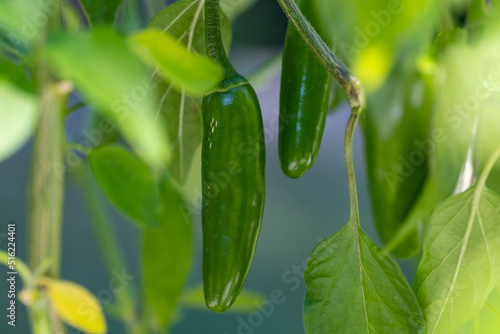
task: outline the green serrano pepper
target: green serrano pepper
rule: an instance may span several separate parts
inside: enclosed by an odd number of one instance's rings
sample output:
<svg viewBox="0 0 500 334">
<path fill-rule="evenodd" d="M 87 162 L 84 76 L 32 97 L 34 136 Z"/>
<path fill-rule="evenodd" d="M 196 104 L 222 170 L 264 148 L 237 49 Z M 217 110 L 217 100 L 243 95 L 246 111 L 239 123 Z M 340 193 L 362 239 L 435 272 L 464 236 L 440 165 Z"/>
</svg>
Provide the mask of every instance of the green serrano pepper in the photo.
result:
<svg viewBox="0 0 500 334">
<path fill-rule="evenodd" d="M 292 24 L 289 24 L 285 42 L 285 47 L 283 57 L 281 82 L 280 105 L 279 157 L 282 171 L 290 178 L 300 178 L 313 164 L 319 150 L 324 130 L 332 82 L 332 78 L 316 58 L 297 32 Z M 297 4 L 309 21 L 318 31 L 322 38 L 326 37 L 315 11 L 315 0 L 297 0 Z"/>
<path fill-rule="evenodd" d="M 202 109 L 203 117 L 202 175 L 203 280 L 205 300 L 208 307 L 213 311 L 224 312 L 234 303 L 244 284 L 254 255 L 262 219 L 265 193 L 265 150 L 263 136 L 263 124 L 260 106 L 255 92 L 245 79 L 237 73 L 228 60 L 220 37 L 218 0 L 207 0 L 206 5 L 206 30 L 207 50 L 210 57 L 225 68 L 225 78 L 216 91 L 204 97 Z"/>
</svg>

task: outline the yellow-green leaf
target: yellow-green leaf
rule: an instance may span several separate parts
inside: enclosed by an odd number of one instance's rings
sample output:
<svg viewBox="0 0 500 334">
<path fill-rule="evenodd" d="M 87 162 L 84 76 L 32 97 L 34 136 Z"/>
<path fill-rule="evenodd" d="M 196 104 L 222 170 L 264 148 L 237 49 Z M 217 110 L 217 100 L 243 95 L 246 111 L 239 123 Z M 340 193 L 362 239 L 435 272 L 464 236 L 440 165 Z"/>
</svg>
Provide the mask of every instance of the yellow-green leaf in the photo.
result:
<svg viewBox="0 0 500 334">
<path fill-rule="evenodd" d="M 206 57 L 197 55 L 191 52 L 170 35 L 159 30 L 155 29 L 148 29 L 133 36 L 130 40 L 134 49 L 143 60 L 153 66 L 158 68 L 159 73 L 179 90 L 185 89 L 186 93 L 195 96 L 201 96 L 213 89 L 222 79 L 223 73 L 223 69 Z"/>
<path fill-rule="evenodd" d="M 100 304 L 97 298 L 85 288 L 75 283 L 67 281 L 44 278 L 42 281 L 47 288 L 49 300 L 51 305 L 61 320 L 74 327 L 86 333 L 99 334 L 107 332 L 107 324 Z"/>
<path fill-rule="evenodd" d="M 249 313 L 258 309 L 266 299 L 266 296 L 260 292 L 247 290 L 243 290 L 234 304 L 227 312 L 236 313 Z M 205 302 L 203 288 L 201 285 L 197 285 L 185 293 L 182 297 L 180 301 L 181 305 L 189 308 L 203 310 L 207 310 Z"/>
</svg>

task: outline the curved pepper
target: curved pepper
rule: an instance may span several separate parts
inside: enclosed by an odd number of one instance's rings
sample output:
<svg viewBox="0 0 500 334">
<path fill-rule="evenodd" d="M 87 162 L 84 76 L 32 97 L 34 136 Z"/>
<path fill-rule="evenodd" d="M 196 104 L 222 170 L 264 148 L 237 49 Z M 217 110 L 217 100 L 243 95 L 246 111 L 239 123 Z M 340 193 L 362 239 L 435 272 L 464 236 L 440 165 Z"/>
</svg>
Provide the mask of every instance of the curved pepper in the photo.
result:
<svg viewBox="0 0 500 334">
<path fill-rule="evenodd" d="M 282 171 L 290 178 L 299 178 L 313 165 L 319 150 L 324 130 L 332 82 L 331 76 L 318 61 L 312 52 L 307 46 L 295 29 L 290 23 L 287 32 L 283 57 L 280 100 L 279 157 Z M 326 38 L 326 34 L 322 31 L 320 23 L 315 11 L 315 0 L 297 0 L 297 5 L 322 37 Z"/>
<path fill-rule="evenodd" d="M 203 201 L 202 206 L 203 250 L 203 280 L 205 300 L 208 307 L 213 311 L 224 312 L 234 303 L 244 284 L 254 255 L 262 219 L 265 193 L 265 150 L 263 138 L 263 124 L 260 106 L 255 92 L 246 79 L 236 73 L 228 60 L 220 39 L 219 22 L 219 0 L 208 0 L 206 4 L 207 51 L 211 58 L 226 69 L 226 78 L 220 85 L 216 91 L 206 96 L 203 101 L 202 186 Z"/>
</svg>

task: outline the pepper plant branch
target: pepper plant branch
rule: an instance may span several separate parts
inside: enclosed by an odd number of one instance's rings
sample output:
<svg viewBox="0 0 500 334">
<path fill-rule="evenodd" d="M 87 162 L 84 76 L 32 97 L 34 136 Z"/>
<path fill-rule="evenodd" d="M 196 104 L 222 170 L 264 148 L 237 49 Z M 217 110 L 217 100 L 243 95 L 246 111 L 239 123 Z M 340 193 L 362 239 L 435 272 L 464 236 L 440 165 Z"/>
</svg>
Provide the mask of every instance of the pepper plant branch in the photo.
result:
<svg viewBox="0 0 500 334">
<path fill-rule="evenodd" d="M 353 140 L 356 127 L 363 110 L 360 106 L 356 108 L 353 108 L 346 127 L 344 146 L 345 151 L 346 167 L 348 179 L 350 199 L 350 218 L 357 229 L 359 226 L 359 209 L 355 176 L 353 153 Z"/>
<path fill-rule="evenodd" d="M 307 19 L 302 13 L 294 0 L 277 0 L 289 20 L 295 27 L 299 34 L 320 62 L 331 74 L 339 83 L 348 99 L 350 105 L 353 109 L 358 107 L 365 108 L 366 104 L 364 91 L 358 79 L 353 76 L 349 68 L 339 59 L 322 39 Z"/>
</svg>

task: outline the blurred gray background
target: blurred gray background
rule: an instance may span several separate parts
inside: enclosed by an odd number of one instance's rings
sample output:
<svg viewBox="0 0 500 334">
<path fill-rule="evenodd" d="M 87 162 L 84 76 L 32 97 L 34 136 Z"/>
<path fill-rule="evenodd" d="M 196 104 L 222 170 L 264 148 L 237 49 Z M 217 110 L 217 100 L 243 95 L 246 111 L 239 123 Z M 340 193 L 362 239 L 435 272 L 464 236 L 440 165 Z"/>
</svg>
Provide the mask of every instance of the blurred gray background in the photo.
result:
<svg viewBox="0 0 500 334">
<path fill-rule="evenodd" d="M 256 87 L 261 103 L 267 135 L 267 191 L 263 225 L 255 258 L 245 288 L 260 291 L 269 298 L 274 289 L 283 291 L 282 303 L 264 315 L 228 314 L 183 310 L 180 321 L 171 329 L 173 334 L 205 333 L 210 334 L 259 334 L 282 333 L 299 334 L 304 333 L 302 318 L 302 306 L 305 294 L 305 288 L 301 268 L 317 243 L 340 229 L 349 219 L 349 199 L 343 152 L 343 137 L 349 111 L 346 106 L 328 117 L 322 145 L 315 165 L 300 180 L 290 180 L 282 174 L 278 161 L 276 124 L 278 115 L 279 89 L 279 72 L 266 86 Z M 66 184 L 64 222 L 62 278 L 77 282 L 96 294 L 107 287 L 109 282 L 79 189 L 70 176 Z M 237 69 L 245 75 L 281 51 L 286 27 L 286 19 L 275 1 L 260 0 L 254 7 L 235 22 L 232 58 Z M 0 248 L 5 250 L 7 245 L 5 237 L 7 223 L 16 222 L 17 257 L 26 261 L 28 204 L 27 189 L 30 174 L 31 142 L 8 160 L 0 164 Z M 357 129 L 354 150 L 361 218 L 364 230 L 378 243 L 371 216 L 364 162 L 361 132 Z M 140 287 L 138 236 L 136 228 L 109 206 L 113 216 L 120 241 L 136 285 Z M 8 327 L 5 315 L 0 318 L 0 333 L 30 333 L 25 308 L 18 303 L 16 328 Z M 199 218 L 196 222 L 196 251 L 189 286 L 201 283 L 201 229 Z M 7 301 L 6 267 L 0 267 L 0 308 L 6 313 Z M 123 333 L 119 323 L 108 317 L 109 333 Z M 81 117 L 70 117 L 68 129 L 78 128 Z M 406 263 L 402 265 L 406 274 L 411 278 L 413 270 L 410 264 Z M 243 328 L 241 323 L 250 324 Z"/>
</svg>

